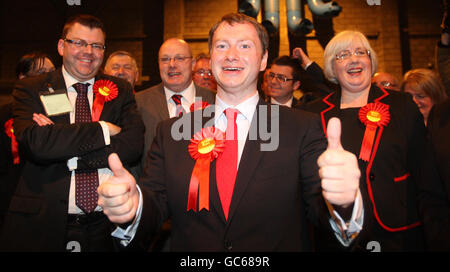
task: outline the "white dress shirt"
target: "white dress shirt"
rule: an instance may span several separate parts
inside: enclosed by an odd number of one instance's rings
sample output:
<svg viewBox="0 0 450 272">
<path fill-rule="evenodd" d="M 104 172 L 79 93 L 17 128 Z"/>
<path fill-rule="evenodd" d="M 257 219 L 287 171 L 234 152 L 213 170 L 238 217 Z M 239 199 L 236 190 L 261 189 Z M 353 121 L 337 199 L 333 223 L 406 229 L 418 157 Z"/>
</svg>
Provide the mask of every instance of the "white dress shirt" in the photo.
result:
<svg viewBox="0 0 450 272">
<path fill-rule="evenodd" d="M 195 101 L 195 87 L 193 81 L 191 81 L 191 83 L 186 89 L 181 92 L 174 92 L 170 90 L 164 86 L 164 89 L 170 118 L 177 117 L 176 112 L 176 105 L 172 98 L 170 98 L 174 95 L 180 95 L 182 96 L 181 100 L 181 104 L 185 112 L 190 112 L 190 107 Z"/>
<path fill-rule="evenodd" d="M 88 95 L 89 105 L 92 112 L 93 96 L 93 85 L 95 81 L 95 77 L 89 80 L 84 82 L 80 82 L 74 78 L 67 72 L 63 65 L 62 72 L 66 87 L 69 100 L 74 110 L 70 114 L 70 122 L 71 124 L 75 123 L 75 106 L 77 94 L 77 91 L 74 89 L 73 84 L 80 83 L 89 83 L 88 91 Z M 73 171 L 77 169 L 77 163 L 78 157 L 75 157 L 68 160 L 67 165 L 69 169 L 72 173 L 71 176 L 69 196 L 69 201 L 68 214 L 83 214 L 82 210 L 76 206 L 75 195 L 75 171 Z M 113 175 L 109 168 L 102 168 L 98 170 L 99 185 Z M 110 136 L 109 131 L 107 125 L 103 121 L 99 121 L 103 131 L 104 139 L 106 145 L 110 145 Z M 102 210 L 100 206 L 97 206 L 95 211 L 100 211 Z"/>
<path fill-rule="evenodd" d="M 290 98 L 287 102 L 283 103 L 278 102 L 274 97 L 271 97 L 271 104 L 286 106 L 290 108 L 292 107 L 293 99 L 293 97 Z"/>
</svg>

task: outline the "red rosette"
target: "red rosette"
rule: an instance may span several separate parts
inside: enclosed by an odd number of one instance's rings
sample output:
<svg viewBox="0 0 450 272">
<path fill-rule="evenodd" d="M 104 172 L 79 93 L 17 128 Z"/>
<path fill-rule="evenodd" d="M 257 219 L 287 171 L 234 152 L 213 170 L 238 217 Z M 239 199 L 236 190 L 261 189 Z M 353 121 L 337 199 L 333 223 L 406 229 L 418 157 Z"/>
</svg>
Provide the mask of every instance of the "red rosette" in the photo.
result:
<svg viewBox="0 0 450 272">
<path fill-rule="evenodd" d="M 104 103 L 111 101 L 118 96 L 118 88 L 116 84 L 109 80 L 99 80 L 94 83 L 93 88 L 94 93 L 95 97 L 93 104 L 92 111 L 92 121 L 94 122 L 99 121 L 100 116 L 104 106 Z"/>
<path fill-rule="evenodd" d="M 359 158 L 365 161 L 369 161 L 377 128 L 380 127 L 380 133 L 382 133 L 383 127 L 389 123 L 390 119 L 389 106 L 380 102 L 376 102 L 374 103 L 370 103 L 361 108 L 359 112 L 359 119 L 366 127 L 361 147 Z"/>
<path fill-rule="evenodd" d="M 192 103 L 190 107 L 190 112 L 193 112 L 197 110 L 202 110 L 208 107 L 209 106 L 211 105 L 205 101 L 197 101 L 193 103 Z"/>
<path fill-rule="evenodd" d="M 225 137 L 223 132 L 213 127 L 207 127 L 196 133 L 191 140 L 191 142 L 188 147 L 189 154 L 196 162 L 192 172 L 189 187 L 187 210 L 201 211 L 203 209 L 209 210 L 209 183 L 210 163 L 222 153 L 225 145 L 224 142 Z M 197 210 L 197 197 L 199 204 Z"/>
<path fill-rule="evenodd" d="M 13 164 L 19 164 L 20 161 L 18 149 L 18 143 L 15 137 L 13 127 L 13 118 L 11 118 L 4 124 L 5 130 L 6 135 L 11 139 L 11 150 L 13 158 Z"/>
</svg>

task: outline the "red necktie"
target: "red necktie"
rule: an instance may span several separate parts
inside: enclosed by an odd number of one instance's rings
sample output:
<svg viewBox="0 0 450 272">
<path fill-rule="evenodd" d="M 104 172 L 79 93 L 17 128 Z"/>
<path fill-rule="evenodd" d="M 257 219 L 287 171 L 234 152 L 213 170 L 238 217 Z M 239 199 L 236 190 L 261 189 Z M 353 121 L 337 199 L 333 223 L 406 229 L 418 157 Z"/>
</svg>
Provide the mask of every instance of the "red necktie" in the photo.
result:
<svg viewBox="0 0 450 272">
<path fill-rule="evenodd" d="M 182 96 L 180 95 L 172 95 L 171 99 L 175 102 L 176 106 L 176 116 L 182 116 L 185 112 L 184 108 L 182 107 L 181 100 Z"/>
<path fill-rule="evenodd" d="M 217 158 L 216 167 L 216 173 L 217 185 L 220 198 L 225 216 L 228 220 L 228 215 L 237 173 L 238 161 L 238 137 L 237 139 L 238 132 L 236 120 L 239 110 L 229 108 L 225 110 L 225 112 L 227 118 L 227 122 L 225 146 L 223 153 Z"/>
<path fill-rule="evenodd" d="M 76 205 L 87 214 L 91 212 L 96 208 L 98 199 L 97 188 L 99 184 L 98 178 L 98 174 L 97 169 L 86 169 L 84 170 L 75 170 L 76 194 Z M 73 85 L 73 86 L 77 92 L 76 104 L 75 105 L 75 123 L 84 123 L 92 121 L 88 98 L 87 96 L 88 88 L 88 84 L 77 83 Z"/>
</svg>

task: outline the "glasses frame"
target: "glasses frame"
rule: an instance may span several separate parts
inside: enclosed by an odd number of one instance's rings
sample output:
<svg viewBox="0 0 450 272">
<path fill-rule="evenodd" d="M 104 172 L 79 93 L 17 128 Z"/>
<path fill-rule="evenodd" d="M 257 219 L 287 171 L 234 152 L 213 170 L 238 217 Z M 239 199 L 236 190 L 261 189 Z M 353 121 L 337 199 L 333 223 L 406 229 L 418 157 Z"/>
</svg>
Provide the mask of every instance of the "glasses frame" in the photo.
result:
<svg viewBox="0 0 450 272">
<path fill-rule="evenodd" d="M 358 57 L 358 58 L 366 56 L 370 57 L 370 50 L 364 49 L 357 50 L 359 49 L 356 50 L 352 52 L 351 52 L 348 50 L 344 50 L 337 54 L 336 53 L 335 59 L 338 61 L 343 61 L 348 59 L 352 56 Z M 341 56 L 344 51 L 348 51 L 350 54 L 346 57 Z M 364 53 L 363 55 L 359 55 L 357 54 L 361 52 L 365 52 Z"/>
<path fill-rule="evenodd" d="M 202 77 L 206 77 L 204 76 L 207 75 L 209 77 L 213 76 L 212 71 L 208 70 L 208 71 L 197 70 L 196 72 L 195 70 L 195 74 L 196 74 Z"/>
<path fill-rule="evenodd" d="M 187 59 L 192 59 L 192 56 L 176 56 L 174 57 L 165 57 L 159 58 L 159 61 L 164 64 L 170 64 L 171 60 L 173 59 L 175 63 L 182 63 Z"/>
<path fill-rule="evenodd" d="M 97 43 L 88 43 L 85 41 L 81 39 L 70 39 L 64 38 L 63 40 L 74 46 L 78 48 L 82 48 L 82 47 L 86 48 L 90 45 L 93 50 L 103 51 L 106 49 L 106 45 Z"/>
<path fill-rule="evenodd" d="M 277 74 L 270 72 L 269 73 L 267 76 L 269 80 L 273 80 L 271 79 L 276 78 L 279 83 L 286 83 L 288 81 L 292 81 L 295 79 L 293 78 L 288 78 L 284 75 L 280 74 Z"/>
</svg>

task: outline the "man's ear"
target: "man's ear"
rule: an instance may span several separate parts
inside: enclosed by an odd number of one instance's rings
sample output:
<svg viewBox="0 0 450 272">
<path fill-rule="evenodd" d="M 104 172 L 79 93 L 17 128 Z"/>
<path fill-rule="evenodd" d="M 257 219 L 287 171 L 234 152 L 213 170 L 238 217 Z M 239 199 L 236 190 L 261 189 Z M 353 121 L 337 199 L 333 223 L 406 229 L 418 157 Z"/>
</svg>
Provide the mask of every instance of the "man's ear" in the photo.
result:
<svg viewBox="0 0 450 272">
<path fill-rule="evenodd" d="M 59 39 L 57 46 L 58 54 L 59 52 L 60 56 L 63 56 L 64 50 L 64 43 L 65 43 L 63 39 Z"/>
<path fill-rule="evenodd" d="M 302 83 L 298 80 L 296 80 L 295 82 L 294 80 L 293 89 L 294 90 L 298 90 L 300 88 L 301 84 Z"/>
<path fill-rule="evenodd" d="M 192 58 L 192 72 L 194 72 L 196 61 L 196 59 L 194 58 Z"/>
<path fill-rule="evenodd" d="M 267 66 L 268 56 L 268 50 L 266 50 L 262 57 L 261 65 L 260 67 L 260 71 L 264 71 L 265 70 Z"/>
</svg>

